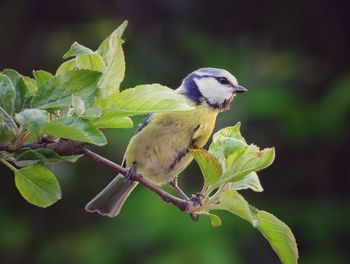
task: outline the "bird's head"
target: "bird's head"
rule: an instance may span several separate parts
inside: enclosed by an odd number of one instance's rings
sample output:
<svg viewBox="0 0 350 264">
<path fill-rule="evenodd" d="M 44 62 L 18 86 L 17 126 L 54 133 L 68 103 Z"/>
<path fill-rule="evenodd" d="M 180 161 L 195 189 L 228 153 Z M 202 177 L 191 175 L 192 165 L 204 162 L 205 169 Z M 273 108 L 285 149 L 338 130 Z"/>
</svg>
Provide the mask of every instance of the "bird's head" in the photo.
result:
<svg viewBox="0 0 350 264">
<path fill-rule="evenodd" d="M 188 98 L 195 102 L 198 105 L 204 101 L 211 107 L 223 111 L 229 110 L 230 104 L 234 98 L 237 93 L 247 92 L 247 89 L 239 85 L 238 84 L 236 78 L 226 70 L 215 68 L 202 68 L 193 72 L 186 77 L 183 81 L 178 91 L 183 94 Z"/>
</svg>

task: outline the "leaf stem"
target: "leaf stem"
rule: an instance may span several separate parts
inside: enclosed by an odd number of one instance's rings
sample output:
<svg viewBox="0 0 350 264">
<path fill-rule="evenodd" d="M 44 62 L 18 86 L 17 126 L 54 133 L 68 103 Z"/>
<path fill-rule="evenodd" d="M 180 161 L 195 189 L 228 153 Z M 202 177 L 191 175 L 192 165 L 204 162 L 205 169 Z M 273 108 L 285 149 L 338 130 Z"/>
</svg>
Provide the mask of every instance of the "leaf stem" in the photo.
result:
<svg viewBox="0 0 350 264">
<path fill-rule="evenodd" d="M 4 159 L 0 159 L 0 162 L 7 166 L 9 168 L 14 172 L 18 171 L 16 167 L 15 169 L 15 167 L 5 160 Z"/>
<path fill-rule="evenodd" d="M 224 184 L 220 185 L 216 191 L 209 199 L 209 203 L 211 204 L 215 204 L 219 202 L 220 195 L 225 187 L 226 185 L 227 184 Z"/>
</svg>

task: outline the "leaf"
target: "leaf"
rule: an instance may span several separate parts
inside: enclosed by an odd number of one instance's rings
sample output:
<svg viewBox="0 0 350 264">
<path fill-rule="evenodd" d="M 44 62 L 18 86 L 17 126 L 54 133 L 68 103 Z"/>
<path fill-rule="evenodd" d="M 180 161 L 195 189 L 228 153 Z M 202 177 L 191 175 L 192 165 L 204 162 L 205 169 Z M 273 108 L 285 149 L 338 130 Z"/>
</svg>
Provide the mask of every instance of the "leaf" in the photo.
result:
<svg viewBox="0 0 350 264">
<path fill-rule="evenodd" d="M 114 37 L 110 39 L 108 52 L 104 58 L 107 67 L 98 84 L 98 97 L 106 98 L 115 92 L 119 90 L 119 86 L 124 78 L 125 72 L 125 60 L 122 45 L 123 41 L 118 37 Z"/>
<path fill-rule="evenodd" d="M 14 104 L 14 110 L 16 113 L 20 112 L 23 108 L 25 104 L 25 99 L 28 92 L 27 86 L 26 85 L 22 77 L 17 71 L 10 69 L 7 69 L 3 70 L 4 75 L 5 74 L 10 78 L 16 92 L 16 96 Z"/>
<path fill-rule="evenodd" d="M 83 115 L 85 111 L 85 106 L 84 101 L 78 96 L 74 96 L 73 94 L 72 99 L 72 112 L 73 116 L 79 117 Z"/>
<path fill-rule="evenodd" d="M 258 223 L 254 219 L 248 203 L 238 192 L 232 189 L 229 189 L 221 193 L 220 198 L 220 205 L 226 210 L 244 219 L 249 222 L 254 226 Z"/>
<path fill-rule="evenodd" d="M 1 107 L 0 108 L 0 142 L 5 142 L 10 140 L 16 137 L 18 132 L 18 128 L 11 116 L 9 116 L 7 112 Z"/>
<path fill-rule="evenodd" d="M 126 19 L 117 29 L 113 31 L 111 35 L 108 36 L 100 45 L 96 51 L 96 53 L 102 56 L 102 57 L 106 57 L 110 49 L 110 39 L 121 38 L 127 26 L 128 22 Z"/>
<path fill-rule="evenodd" d="M 87 119 L 94 119 L 100 117 L 102 114 L 102 109 L 99 107 L 90 107 L 86 109 L 85 108 L 84 115 L 83 113 L 82 118 Z"/>
<path fill-rule="evenodd" d="M 76 42 L 74 42 L 71 46 L 69 50 L 63 55 L 63 59 L 67 59 L 67 58 L 76 56 L 84 54 L 93 54 L 94 52 L 90 49 Z"/>
<path fill-rule="evenodd" d="M 241 180 L 236 182 L 230 183 L 230 188 L 232 188 L 236 190 L 248 189 L 249 188 L 257 192 L 262 192 L 263 190 L 258 176 L 256 172 L 251 172 L 242 179 Z"/>
<path fill-rule="evenodd" d="M 285 264 L 293 264 L 297 263 L 298 253 L 296 242 L 292 233 L 288 226 L 271 214 L 261 210 L 259 210 L 249 205 L 247 202 L 236 190 L 230 189 L 223 192 L 220 197 L 220 204 L 222 208 L 246 220 L 259 230 L 268 241 L 281 260 Z"/>
<path fill-rule="evenodd" d="M 39 165 L 34 165 L 15 171 L 15 183 L 17 188 L 23 197 L 29 202 L 34 205 L 41 207 L 47 207 L 51 205 L 61 198 L 61 192 L 59 184 L 54 174 L 49 170 L 43 166 Z"/>
<path fill-rule="evenodd" d="M 43 70 L 39 70 L 37 71 L 33 71 L 33 75 L 36 81 L 38 86 L 44 85 L 47 82 L 54 77 L 53 76 L 50 72 L 48 72 Z"/>
<path fill-rule="evenodd" d="M 98 128 L 130 128 L 134 125 L 133 124 L 132 120 L 128 117 L 111 117 L 107 118 L 98 118 L 91 121 L 94 126 Z"/>
<path fill-rule="evenodd" d="M 214 227 L 218 227 L 222 225 L 222 222 L 219 216 L 215 215 L 216 214 L 206 213 L 208 214 L 204 214 L 206 215 L 210 218 L 212 226 Z"/>
<path fill-rule="evenodd" d="M 214 142 L 222 139 L 223 138 L 234 138 L 241 141 L 246 144 L 246 142 L 240 132 L 241 123 L 239 121 L 237 124 L 231 127 L 227 127 L 220 130 L 214 134 L 213 139 Z"/>
<path fill-rule="evenodd" d="M 240 181 L 242 185 L 238 184 L 233 186 L 239 189 L 247 188 L 251 188 L 256 191 L 263 191 L 257 175 L 252 174 L 244 181 L 241 181 L 249 174 L 265 168 L 272 164 L 275 156 L 274 148 L 268 148 L 261 150 L 256 145 L 248 145 L 240 133 L 240 123 L 237 123 L 235 126 L 222 129 L 213 135 L 213 141 L 209 148 L 209 152 L 216 156 L 220 161 L 221 164 L 224 169 L 224 174 L 221 178 L 221 182 L 227 182 L 231 181 L 236 182 Z"/>
<path fill-rule="evenodd" d="M 93 70 L 95 71 L 104 72 L 106 68 L 105 64 L 102 57 L 100 55 L 96 54 L 84 54 L 76 57 L 76 64 L 80 70 L 81 69 Z"/>
<path fill-rule="evenodd" d="M 71 59 L 61 64 L 57 70 L 55 75 L 58 76 L 58 75 L 62 75 L 67 72 L 72 70 L 77 69 L 76 61 L 74 57 L 73 59 Z"/>
<path fill-rule="evenodd" d="M 14 111 L 14 104 L 16 96 L 16 92 L 11 80 L 8 76 L 4 74 L 0 74 L 0 107 L 1 107 L 11 116 Z"/>
<path fill-rule="evenodd" d="M 22 76 L 23 79 L 28 91 L 28 96 L 34 96 L 36 93 L 38 89 L 37 83 L 36 80 L 33 79 L 27 76 Z"/>
<path fill-rule="evenodd" d="M 20 167 L 23 167 L 31 165 L 38 163 L 46 164 L 47 163 L 54 163 L 60 161 L 65 161 L 74 162 L 78 160 L 82 155 L 65 156 L 61 156 L 57 154 L 54 150 L 46 148 L 40 148 L 35 150 L 29 149 L 19 152 L 21 153 L 16 153 L 15 158 L 15 164 Z"/>
<path fill-rule="evenodd" d="M 193 110 L 195 107 L 190 106 L 184 96 L 167 87 L 157 84 L 152 84 L 148 85 L 140 85 L 133 88 L 127 89 L 120 93 L 119 94 L 115 93 L 107 99 L 97 99 L 96 104 L 102 107 L 111 107 L 104 110 L 101 118 L 106 118 L 112 116 L 116 117 L 117 116 L 121 117 L 126 116 L 146 114 L 150 112 L 159 112 L 186 111 Z"/>
<path fill-rule="evenodd" d="M 62 118 L 54 121 L 45 125 L 43 131 L 46 134 L 58 137 L 66 138 L 72 140 L 85 142 L 93 144 L 100 146 L 105 145 L 107 142 L 105 137 L 103 133 L 98 129 L 92 125 L 89 121 L 71 117 L 65 117 L 67 118 Z"/>
<path fill-rule="evenodd" d="M 15 117 L 19 124 L 21 125 L 32 133 L 39 135 L 43 132 L 42 131 L 44 125 L 48 120 L 48 112 L 44 110 L 36 109 L 26 109 L 21 112 L 22 113 L 16 114 L 16 116 Z"/>
<path fill-rule="evenodd" d="M 226 181 L 240 181 L 244 177 L 250 173 L 254 171 L 256 172 L 265 168 L 272 164 L 273 160 L 274 160 L 275 154 L 274 148 L 267 148 L 260 150 L 256 145 L 250 145 L 243 153 L 236 158 L 230 161 L 229 164 L 226 164 L 227 170 L 222 178 Z"/>
<path fill-rule="evenodd" d="M 12 160 L 13 158 L 13 154 L 11 153 L 9 153 L 5 151 L 0 151 L 0 162 L 3 162 L 5 160 Z M 1 115 L 0 118 L 1 120 Z M 8 164 L 3 164 L 6 165 Z"/>
<path fill-rule="evenodd" d="M 204 149 L 190 149 L 190 152 L 198 164 L 201 170 L 204 180 L 205 185 L 209 186 L 214 184 L 218 181 L 222 174 L 222 168 L 220 163 L 216 157 Z"/>
<path fill-rule="evenodd" d="M 114 93 L 106 98 L 96 98 L 96 105 L 107 110 L 114 107 L 118 98 L 120 95 L 119 91 L 115 91 Z"/>
<path fill-rule="evenodd" d="M 43 85 L 39 87 L 36 97 L 32 101 L 32 105 L 33 107 L 46 109 L 51 108 L 57 108 L 71 105 L 71 95 L 76 95 L 80 97 L 85 100 L 89 99 L 95 90 L 97 82 L 101 75 L 101 73 L 95 71 L 85 70 L 77 70 L 75 71 L 69 71 L 62 75 L 56 76 Z"/>
<path fill-rule="evenodd" d="M 22 141 L 23 144 L 32 143 L 33 141 L 37 141 L 38 140 L 38 136 L 34 134 L 30 134 L 26 137 L 25 137 L 24 141 Z"/>
<path fill-rule="evenodd" d="M 261 210 L 257 210 L 258 213 L 255 216 L 259 221 L 257 228 L 269 242 L 273 249 L 279 257 L 282 263 L 287 264 L 296 264 L 298 261 L 298 251 L 296 241 L 294 236 L 292 232 L 288 226 L 283 222 L 277 218 L 273 215 L 265 211 Z"/>
<path fill-rule="evenodd" d="M 235 126 L 222 129 L 213 135 L 213 140 L 209 147 L 209 152 L 213 154 L 218 158 L 224 169 L 226 168 L 226 158 L 230 156 L 235 153 L 236 157 L 244 151 L 248 146 L 246 142 L 239 132 L 240 127 L 240 123 L 237 123 Z"/>
</svg>

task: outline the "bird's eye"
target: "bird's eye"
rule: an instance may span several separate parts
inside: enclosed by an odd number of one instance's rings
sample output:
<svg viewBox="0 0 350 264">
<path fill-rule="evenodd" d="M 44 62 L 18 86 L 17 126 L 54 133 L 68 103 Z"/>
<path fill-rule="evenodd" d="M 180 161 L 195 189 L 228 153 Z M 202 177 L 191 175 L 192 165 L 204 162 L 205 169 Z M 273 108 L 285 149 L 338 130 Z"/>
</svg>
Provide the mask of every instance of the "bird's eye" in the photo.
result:
<svg viewBox="0 0 350 264">
<path fill-rule="evenodd" d="M 220 84 L 226 85 L 229 84 L 229 81 L 224 77 L 221 77 L 217 78 L 217 79 Z"/>
</svg>

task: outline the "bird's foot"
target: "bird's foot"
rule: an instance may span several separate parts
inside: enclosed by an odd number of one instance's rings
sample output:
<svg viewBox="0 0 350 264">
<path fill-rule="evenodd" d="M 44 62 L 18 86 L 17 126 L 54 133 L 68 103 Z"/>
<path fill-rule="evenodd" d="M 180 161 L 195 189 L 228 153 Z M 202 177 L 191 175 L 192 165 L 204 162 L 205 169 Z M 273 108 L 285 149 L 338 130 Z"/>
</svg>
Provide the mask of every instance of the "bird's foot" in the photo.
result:
<svg viewBox="0 0 350 264">
<path fill-rule="evenodd" d="M 124 176 L 126 181 L 130 182 L 130 184 L 134 182 L 134 177 L 136 176 L 137 172 L 136 166 L 134 164 L 127 168 L 127 170 L 125 176 Z"/>
<path fill-rule="evenodd" d="M 197 194 L 193 194 L 190 200 L 192 206 L 202 206 L 202 199 L 204 198 L 202 194 L 200 193 L 195 193 Z M 198 214 L 190 213 L 190 218 L 194 221 L 198 221 L 199 217 L 199 215 Z"/>
<path fill-rule="evenodd" d="M 198 221 L 199 217 L 198 214 L 196 214 L 190 213 L 190 217 L 192 221 Z"/>
<path fill-rule="evenodd" d="M 192 206 L 202 206 L 202 199 L 205 197 L 200 193 L 199 192 L 195 194 L 192 194 L 192 196 L 190 200 L 192 204 Z"/>
<path fill-rule="evenodd" d="M 177 181 L 177 177 L 175 178 L 171 181 L 169 182 L 169 186 L 179 194 L 183 199 L 188 200 L 189 200 L 188 196 L 184 193 L 178 185 Z"/>
</svg>

